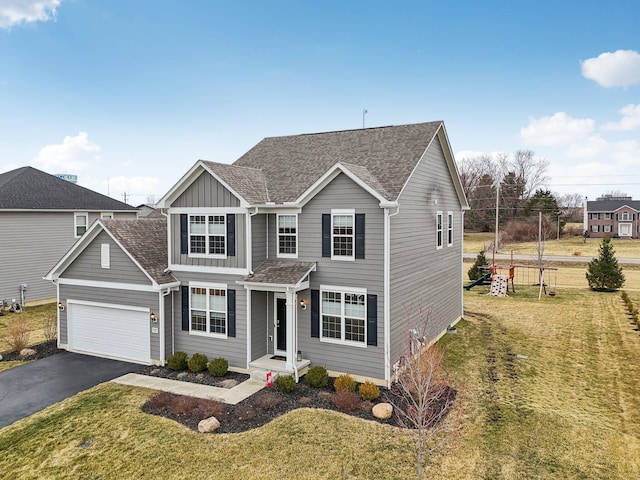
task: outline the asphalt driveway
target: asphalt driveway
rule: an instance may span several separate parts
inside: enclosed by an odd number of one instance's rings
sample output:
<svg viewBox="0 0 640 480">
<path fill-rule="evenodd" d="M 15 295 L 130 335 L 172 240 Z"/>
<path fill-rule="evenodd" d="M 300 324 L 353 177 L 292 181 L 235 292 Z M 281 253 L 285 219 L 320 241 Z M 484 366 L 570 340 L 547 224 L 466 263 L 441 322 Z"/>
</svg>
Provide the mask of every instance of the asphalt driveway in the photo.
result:
<svg viewBox="0 0 640 480">
<path fill-rule="evenodd" d="M 101 383 L 137 370 L 141 367 L 136 364 L 66 352 L 62 352 L 57 354 L 16 367 L 0 373 L 0 429 L 20 419 L 31 415 L 51 405 Z"/>
</svg>

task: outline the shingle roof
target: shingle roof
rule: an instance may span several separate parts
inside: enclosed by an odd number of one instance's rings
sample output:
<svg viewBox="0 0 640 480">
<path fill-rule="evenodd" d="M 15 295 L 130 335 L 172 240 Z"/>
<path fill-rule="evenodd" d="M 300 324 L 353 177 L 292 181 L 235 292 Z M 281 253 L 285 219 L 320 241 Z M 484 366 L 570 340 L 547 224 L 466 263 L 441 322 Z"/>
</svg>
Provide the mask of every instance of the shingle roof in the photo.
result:
<svg viewBox="0 0 640 480">
<path fill-rule="evenodd" d="M 640 200 L 598 200 L 594 201 L 587 201 L 587 212 L 613 212 L 618 209 L 624 206 L 628 206 L 636 211 L 640 211 Z"/>
<path fill-rule="evenodd" d="M 135 211 L 136 208 L 73 183 L 63 180 L 32 167 L 22 167 L 15 170 L 0 174 L 0 209 L 49 210 L 89 210 L 112 211 Z"/>
<path fill-rule="evenodd" d="M 246 200 L 253 204 L 262 204 L 268 201 L 266 182 L 265 177 L 262 170 L 234 165 L 224 164 L 207 161 L 202 162 Z"/>
<path fill-rule="evenodd" d="M 159 284 L 171 283 L 177 281 L 171 273 L 165 274 L 164 271 L 168 265 L 167 242 L 167 223 L 165 218 L 159 219 L 141 218 L 143 219 L 117 220 L 101 220 L 106 230 L 112 234 L 150 276 Z"/>
<path fill-rule="evenodd" d="M 246 283 L 266 284 L 285 285 L 295 285 L 302 281 L 307 274 L 315 267 L 315 262 L 286 261 L 282 260 L 264 260 L 254 271 L 253 276 L 247 276 L 242 281 Z"/>
<path fill-rule="evenodd" d="M 236 167 L 247 167 L 261 170 L 264 175 L 268 200 L 276 203 L 293 202 L 336 163 L 349 164 L 353 172 L 388 200 L 395 200 L 441 125 L 441 121 L 425 123 L 291 136 L 265 138 L 232 165 Z"/>
</svg>

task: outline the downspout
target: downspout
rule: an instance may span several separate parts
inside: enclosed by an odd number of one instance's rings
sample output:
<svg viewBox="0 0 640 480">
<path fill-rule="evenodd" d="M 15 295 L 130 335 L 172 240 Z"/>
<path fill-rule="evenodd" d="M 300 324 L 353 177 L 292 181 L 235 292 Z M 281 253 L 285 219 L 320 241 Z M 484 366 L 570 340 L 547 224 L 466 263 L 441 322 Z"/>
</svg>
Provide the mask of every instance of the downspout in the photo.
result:
<svg viewBox="0 0 640 480">
<path fill-rule="evenodd" d="M 383 268 L 384 282 L 384 358 L 385 380 L 387 388 L 390 387 L 391 381 L 390 370 L 391 372 L 390 349 L 390 317 L 391 313 L 390 296 L 390 218 L 399 213 L 399 204 L 393 214 L 389 214 L 389 207 L 384 207 L 384 264 Z"/>
<path fill-rule="evenodd" d="M 460 259 L 461 263 L 460 268 L 460 272 L 463 272 L 464 262 L 464 218 L 466 210 L 462 208 L 461 213 L 461 220 L 460 239 L 461 237 L 460 246 Z M 464 289 L 460 287 L 461 303 L 461 307 L 460 318 L 464 318 Z M 462 283 L 464 282 L 464 278 L 462 278 Z"/>
<path fill-rule="evenodd" d="M 247 338 L 246 361 L 246 367 L 248 371 L 249 365 L 251 361 L 251 319 L 252 315 L 251 310 L 251 290 L 249 286 L 245 284 L 246 302 L 247 332 Z"/>
<path fill-rule="evenodd" d="M 246 234 L 246 258 L 247 268 L 249 275 L 253 275 L 254 273 L 252 266 L 252 219 L 258 212 L 258 207 L 254 207 L 255 210 L 252 214 L 247 207 Z M 246 361 L 246 368 L 249 369 L 249 364 L 251 361 L 252 352 L 251 347 L 251 331 L 252 321 L 251 298 L 251 291 L 246 284 L 245 286 L 246 300 L 246 320 L 247 326 L 246 330 L 247 334 Z"/>
<path fill-rule="evenodd" d="M 61 308 L 56 308 L 57 312 L 57 348 L 60 348 L 60 330 L 61 318 L 60 318 L 62 313 L 60 309 Z M 60 304 L 61 300 L 60 299 L 60 293 L 59 284 L 57 280 L 57 279 L 51 281 L 54 283 L 56 287 L 57 297 L 57 304 Z"/>
<path fill-rule="evenodd" d="M 167 287 L 166 291 L 160 290 L 160 318 L 159 322 L 160 334 L 160 362 L 163 367 L 165 364 L 166 348 L 165 344 L 166 340 L 165 327 L 165 305 L 164 298 L 171 293 L 171 289 Z"/>
</svg>

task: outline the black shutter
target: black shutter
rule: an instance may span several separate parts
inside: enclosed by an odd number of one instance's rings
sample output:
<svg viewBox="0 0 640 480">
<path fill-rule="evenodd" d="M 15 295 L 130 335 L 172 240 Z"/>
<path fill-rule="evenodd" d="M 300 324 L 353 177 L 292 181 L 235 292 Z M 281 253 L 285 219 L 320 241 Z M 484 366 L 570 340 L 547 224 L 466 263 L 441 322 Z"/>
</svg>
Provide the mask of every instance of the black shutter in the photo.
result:
<svg viewBox="0 0 640 480">
<path fill-rule="evenodd" d="M 188 214 L 180 214 L 180 254 L 188 254 Z"/>
<path fill-rule="evenodd" d="M 377 295 L 369 294 L 367 297 L 367 345 L 373 346 L 377 346 Z"/>
<path fill-rule="evenodd" d="M 236 291 L 233 289 L 227 289 L 227 313 L 228 333 L 228 337 L 236 337 Z"/>
<path fill-rule="evenodd" d="M 322 257 L 331 257 L 331 214 L 322 214 Z"/>
<path fill-rule="evenodd" d="M 320 334 L 320 294 L 319 290 L 311 290 L 311 337 L 315 338 L 319 338 Z"/>
<path fill-rule="evenodd" d="M 236 256 L 236 241 L 235 214 L 227 214 L 226 218 L 227 226 L 227 239 L 226 237 L 227 245 L 227 256 Z"/>
<path fill-rule="evenodd" d="M 190 316 L 189 307 L 189 286 L 181 286 L 182 302 L 182 331 L 189 331 Z"/>
<path fill-rule="evenodd" d="M 355 214 L 355 259 L 365 259 L 365 214 Z"/>
</svg>

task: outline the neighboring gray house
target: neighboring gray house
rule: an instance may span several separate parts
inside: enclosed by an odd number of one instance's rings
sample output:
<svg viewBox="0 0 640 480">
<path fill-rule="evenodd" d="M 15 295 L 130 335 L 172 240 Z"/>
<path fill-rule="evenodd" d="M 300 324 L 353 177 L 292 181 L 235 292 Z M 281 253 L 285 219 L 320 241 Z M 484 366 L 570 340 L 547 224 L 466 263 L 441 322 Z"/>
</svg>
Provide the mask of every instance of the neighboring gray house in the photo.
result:
<svg viewBox="0 0 640 480">
<path fill-rule="evenodd" d="M 27 302 L 49 300 L 54 301 L 56 294 L 55 286 L 42 278 L 46 273 L 89 227 L 96 218 L 135 218 L 137 210 L 131 206 L 31 167 L 22 167 L 0 175 L 0 263 L 2 270 L 0 277 L 0 299 L 21 299 L 20 285 L 26 285 L 25 298 Z"/>
<path fill-rule="evenodd" d="M 232 165 L 198 161 L 157 204 L 167 216 L 165 238 L 147 232 L 144 219 L 128 225 L 127 233 L 122 233 L 124 222 L 99 222 L 46 276 L 58 284 L 61 305 L 59 342 L 62 348 L 146 363 L 164 363 L 170 352 L 181 351 L 226 358 L 233 370 L 270 370 L 301 375 L 311 363 L 323 365 L 334 375 L 345 372 L 385 385 L 390 383 L 395 363 L 407 352 L 409 335 L 420 309 L 431 309 L 430 339 L 435 340 L 462 317 L 462 262 L 463 212 L 468 209 L 443 122 L 427 123 L 264 139 Z M 135 329 L 140 348 L 119 349 Z"/>
</svg>

